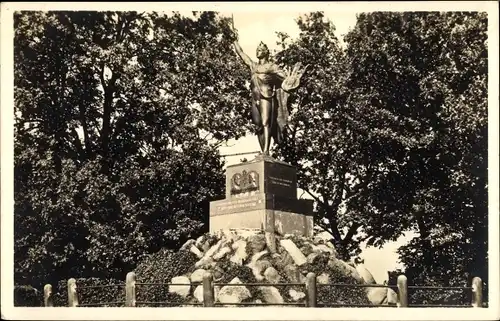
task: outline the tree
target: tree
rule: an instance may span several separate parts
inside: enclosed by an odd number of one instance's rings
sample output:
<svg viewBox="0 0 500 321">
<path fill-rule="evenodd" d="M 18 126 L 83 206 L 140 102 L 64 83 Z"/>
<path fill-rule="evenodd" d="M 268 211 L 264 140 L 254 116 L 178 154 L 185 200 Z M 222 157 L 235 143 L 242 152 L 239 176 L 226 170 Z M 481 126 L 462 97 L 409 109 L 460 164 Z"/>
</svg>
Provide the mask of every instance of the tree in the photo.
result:
<svg viewBox="0 0 500 321">
<path fill-rule="evenodd" d="M 275 56 L 280 64 L 290 65 L 299 61 L 311 66 L 305 76 L 304 86 L 298 91 L 298 98 L 292 104 L 293 109 L 287 139 L 284 144 L 275 150 L 276 155 L 297 166 L 299 187 L 315 199 L 316 207 L 316 222 L 324 229 L 332 234 L 337 249 L 345 260 L 360 253 L 359 244 L 368 237 L 362 233 L 363 229 L 368 229 L 372 220 L 381 215 L 370 204 L 370 196 L 376 183 L 391 167 L 391 151 L 370 152 L 367 148 L 373 148 L 376 138 L 369 135 L 370 125 L 366 120 L 358 122 L 359 114 L 363 112 L 364 104 L 359 104 L 347 83 L 352 72 L 349 59 L 334 33 L 335 29 L 331 21 L 327 20 L 321 12 L 315 12 L 298 19 L 297 23 L 301 31 L 297 40 L 289 41 L 287 34 L 279 34 L 282 51 Z M 377 120 L 375 115 L 373 121 Z"/>
<path fill-rule="evenodd" d="M 194 13 L 192 17 L 133 12 L 16 12 L 15 17 L 15 260 L 15 282 L 41 285 L 57 278 L 97 276 L 120 277 L 145 255 L 163 247 L 175 247 L 185 239 L 205 230 L 207 201 L 221 194 L 224 187 L 222 164 L 217 151 L 217 143 L 209 143 L 203 138 L 212 137 L 218 142 L 242 136 L 248 128 L 244 106 L 247 98 L 243 69 L 234 56 L 225 54 L 231 47 L 233 37 L 226 20 L 212 12 Z"/>
<path fill-rule="evenodd" d="M 375 13 L 359 15 L 356 25 L 345 38 L 346 48 L 342 50 L 334 34 L 334 26 L 320 13 L 312 13 L 297 20 L 301 32 L 297 40 L 289 41 L 286 34 L 279 34 L 282 51 L 275 57 L 279 63 L 289 65 L 298 61 L 311 66 L 293 107 L 288 140 L 275 150 L 275 154 L 298 167 L 299 187 L 315 199 L 317 223 L 331 233 L 345 257 L 357 255 L 361 241 L 366 241 L 369 246 L 382 246 L 386 241 L 395 240 L 407 230 L 416 230 L 420 236 L 407 246 L 400 249 L 401 260 L 412 272 L 413 281 L 419 283 L 429 275 L 437 280 L 437 275 L 449 275 L 450 279 L 436 281 L 443 285 L 459 279 L 467 281 L 467 273 L 485 277 L 487 228 L 486 141 L 487 54 L 486 45 L 486 16 L 481 13 Z"/>
<path fill-rule="evenodd" d="M 406 272 L 414 283 L 455 284 L 470 283 L 471 276 L 479 276 L 487 280 L 487 41 L 487 14 L 470 12 L 436 13 L 376 13 L 359 15 L 356 27 L 346 36 L 347 52 L 353 69 L 348 85 L 364 112 L 357 114 L 360 123 L 376 115 L 379 122 L 370 122 L 370 133 L 377 143 L 364 150 L 369 153 L 388 148 L 394 165 L 383 179 L 378 181 L 369 203 L 383 215 L 365 229 L 375 244 L 398 237 L 405 229 L 417 230 L 420 236 L 399 250 L 400 258 L 407 268 Z"/>
</svg>

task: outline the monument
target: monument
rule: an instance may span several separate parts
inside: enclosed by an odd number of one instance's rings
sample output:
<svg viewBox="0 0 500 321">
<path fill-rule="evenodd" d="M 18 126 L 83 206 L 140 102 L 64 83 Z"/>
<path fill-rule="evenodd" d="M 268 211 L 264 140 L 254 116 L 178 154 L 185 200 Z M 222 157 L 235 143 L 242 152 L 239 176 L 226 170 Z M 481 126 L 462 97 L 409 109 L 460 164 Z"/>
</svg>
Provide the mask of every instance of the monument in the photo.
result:
<svg viewBox="0 0 500 321">
<path fill-rule="evenodd" d="M 252 118 L 262 152 L 254 160 L 226 167 L 226 199 L 210 202 L 210 231 L 214 232 L 219 230 L 244 228 L 251 229 L 262 229 L 268 234 L 298 234 L 311 237 L 313 233 L 313 200 L 297 200 L 297 180 L 296 169 L 291 165 L 272 158 L 269 154 L 272 137 L 276 144 L 282 142 L 288 120 L 288 99 L 290 94 L 299 87 L 300 80 L 308 66 L 303 68 L 301 63 L 296 64 L 291 72 L 285 72 L 269 60 L 269 51 L 266 45 L 261 42 L 257 48 L 256 55 L 259 60 L 255 62 L 244 53 L 237 41 L 234 41 L 235 50 L 238 55 L 249 68 L 251 73 L 252 110 Z"/>
</svg>

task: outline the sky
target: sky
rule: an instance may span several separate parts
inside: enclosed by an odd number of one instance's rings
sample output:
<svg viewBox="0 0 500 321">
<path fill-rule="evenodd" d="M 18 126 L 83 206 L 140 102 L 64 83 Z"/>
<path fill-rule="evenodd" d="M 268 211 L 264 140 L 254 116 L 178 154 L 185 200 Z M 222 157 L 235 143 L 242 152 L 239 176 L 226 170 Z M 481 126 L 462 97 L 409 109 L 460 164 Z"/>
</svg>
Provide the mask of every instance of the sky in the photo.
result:
<svg viewBox="0 0 500 321">
<path fill-rule="evenodd" d="M 299 30 L 295 20 L 300 16 L 301 12 L 262 12 L 256 13 L 241 12 L 223 13 L 229 16 L 233 15 L 234 25 L 238 32 L 239 38 L 239 43 L 245 53 L 249 55 L 252 59 L 256 60 L 255 51 L 259 43 L 262 41 L 267 44 L 270 50 L 278 49 L 276 42 L 276 32 L 285 32 L 292 38 L 298 37 Z M 398 257 L 396 251 L 398 247 L 405 244 L 416 235 L 412 232 L 408 232 L 406 236 L 400 237 L 397 241 L 388 243 L 381 249 L 363 246 L 363 251 L 360 256 L 365 260 L 365 265 L 372 274 L 379 284 L 388 279 L 387 272 L 402 267 L 397 261 Z M 335 11 L 324 11 L 325 17 L 331 20 L 335 26 L 336 30 L 336 36 L 342 41 L 344 35 L 355 25 L 357 12 Z M 220 153 L 223 155 L 250 152 L 257 152 L 261 150 L 255 135 L 248 135 L 238 140 L 230 140 L 227 145 L 220 148 Z M 226 165 L 231 165 L 239 163 L 242 158 L 253 159 L 253 154 L 226 157 Z"/>
</svg>

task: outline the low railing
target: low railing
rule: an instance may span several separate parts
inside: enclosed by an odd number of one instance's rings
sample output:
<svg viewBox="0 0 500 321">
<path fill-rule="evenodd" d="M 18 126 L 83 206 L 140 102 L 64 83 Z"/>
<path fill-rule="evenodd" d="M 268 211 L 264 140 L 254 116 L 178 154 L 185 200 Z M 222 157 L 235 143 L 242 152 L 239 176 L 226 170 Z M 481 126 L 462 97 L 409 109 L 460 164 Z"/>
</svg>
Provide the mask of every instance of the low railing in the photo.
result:
<svg viewBox="0 0 500 321">
<path fill-rule="evenodd" d="M 330 283 L 318 285 L 315 273 L 307 273 L 305 283 L 215 283 L 212 274 L 208 272 L 204 275 L 203 282 L 182 284 L 174 283 L 146 283 L 136 282 L 136 276 L 134 272 L 128 272 L 124 284 L 85 286 L 79 288 L 81 289 L 115 287 L 125 287 L 125 301 L 94 303 L 79 303 L 76 280 L 72 278 L 67 281 L 69 307 L 86 307 L 119 306 L 131 307 L 156 305 L 163 306 L 173 306 L 171 305 L 212 307 L 221 306 L 275 306 L 320 307 L 396 307 L 400 308 L 411 307 L 464 307 L 483 308 L 482 281 L 479 277 L 473 278 L 471 287 L 408 286 L 406 275 L 400 275 L 397 280 L 397 285 L 363 284 Z M 232 303 L 226 303 L 216 302 L 214 291 L 216 287 L 229 286 L 244 286 L 248 287 L 261 286 L 281 287 L 286 286 L 303 286 L 305 290 L 305 302 L 261 303 L 248 302 Z M 346 304 L 322 302 L 317 302 L 317 287 L 344 287 L 367 288 L 393 288 L 397 294 L 397 305 L 377 304 Z M 136 287 L 155 286 L 199 286 L 203 287 L 203 302 L 197 303 L 176 303 L 156 301 L 136 301 Z M 430 304 L 408 304 L 408 289 L 417 290 L 470 290 L 472 294 L 472 300 L 470 305 Z M 52 286 L 48 283 L 44 288 L 44 306 L 53 308 L 52 291 Z"/>
</svg>

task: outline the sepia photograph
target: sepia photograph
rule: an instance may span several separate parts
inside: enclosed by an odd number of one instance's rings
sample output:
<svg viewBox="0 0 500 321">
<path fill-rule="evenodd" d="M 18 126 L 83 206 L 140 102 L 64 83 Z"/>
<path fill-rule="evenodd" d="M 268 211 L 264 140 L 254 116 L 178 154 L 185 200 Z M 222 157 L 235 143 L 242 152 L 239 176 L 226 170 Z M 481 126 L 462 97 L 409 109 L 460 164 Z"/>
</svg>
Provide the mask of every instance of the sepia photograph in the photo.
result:
<svg viewBox="0 0 500 321">
<path fill-rule="evenodd" d="M 371 2 L 138 3 L 2 3 L 1 120 L 2 319 L 129 320 L 334 320 L 458 319 L 489 320 L 499 319 L 498 86 L 498 3 L 494 1 L 460 2 Z"/>
</svg>

